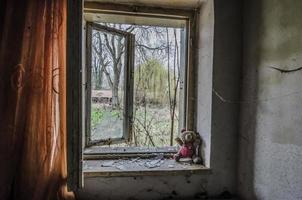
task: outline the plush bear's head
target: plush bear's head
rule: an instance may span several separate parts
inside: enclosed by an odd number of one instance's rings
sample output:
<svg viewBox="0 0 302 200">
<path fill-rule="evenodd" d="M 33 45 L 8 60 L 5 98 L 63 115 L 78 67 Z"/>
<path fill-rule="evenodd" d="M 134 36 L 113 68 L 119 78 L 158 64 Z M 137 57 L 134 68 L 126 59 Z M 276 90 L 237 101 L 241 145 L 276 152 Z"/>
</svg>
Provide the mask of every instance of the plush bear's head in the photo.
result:
<svg viewBox="0 0 302 200">
<path fill-rule="evenodd" d="M 182 142 L 186 144 L 191 143 L 193 143 L 195 140 L 195 133 L 192 131 L 183 131 L 181 134 L 181 138 Z"/>
</svg>

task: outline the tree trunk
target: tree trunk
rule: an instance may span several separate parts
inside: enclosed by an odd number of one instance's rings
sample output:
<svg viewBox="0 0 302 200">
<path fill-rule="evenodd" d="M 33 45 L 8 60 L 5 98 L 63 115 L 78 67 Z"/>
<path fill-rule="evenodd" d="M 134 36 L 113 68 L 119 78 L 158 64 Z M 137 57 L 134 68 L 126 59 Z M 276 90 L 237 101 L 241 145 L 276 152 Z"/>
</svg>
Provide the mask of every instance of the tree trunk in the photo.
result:
<svg viewBox="0 0 302 200">
<path fill-rule="evenodd" d="M 120 78 L 120 71 L 118 70 L 114 70 L 114 74 L 112 92 L 112 105 L 113 109 L 119 109 L 120 107 L 119 97 L 118 94 Z M 114 65 L 114 69 L 116 69 L 119 67 L 115 66 Z M 121 64 L 119 63 L 115 64 L 117 65 Z"/>
</svg>

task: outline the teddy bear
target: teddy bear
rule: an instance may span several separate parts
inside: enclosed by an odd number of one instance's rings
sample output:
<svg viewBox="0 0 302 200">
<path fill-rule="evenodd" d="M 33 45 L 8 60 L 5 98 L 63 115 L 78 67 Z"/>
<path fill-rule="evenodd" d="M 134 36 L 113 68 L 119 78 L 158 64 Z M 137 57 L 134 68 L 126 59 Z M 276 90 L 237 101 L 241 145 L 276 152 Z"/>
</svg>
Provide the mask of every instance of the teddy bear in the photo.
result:
<svg viewBox="0 0 302 200">
<path fill-rule="evenodd" d="M 200 155 L 199 157 L 200 151 L 200 149 L 201 139 L 199 134 L 194 132 L 195 131 L 187 131 L 186 129 L 182 129 L 181 132 L 181 136 L 176 138 L 176 142 L 180 145 L 180 148 L 178 152 L 173 156 L 174 158 L 177 162 L 180 161 L 181 158 L 188 158 L 196 164 L 201 164 L 202 161 Z"/>
</svg>

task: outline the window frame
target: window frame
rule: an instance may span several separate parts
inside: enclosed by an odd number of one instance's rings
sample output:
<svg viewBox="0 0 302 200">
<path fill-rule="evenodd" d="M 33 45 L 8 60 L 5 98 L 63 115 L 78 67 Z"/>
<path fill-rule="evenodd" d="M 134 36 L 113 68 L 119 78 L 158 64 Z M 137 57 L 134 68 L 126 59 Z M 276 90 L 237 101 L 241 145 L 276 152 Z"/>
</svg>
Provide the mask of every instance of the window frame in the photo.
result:
<svg viewBox="0 0 302 200">
<path fill-rule="evenodd" d="M 155 17 L 169 19 L 179 19 L 186 20 L 186 33 L 185 37 L 186 45 L 184 55 L 185 53 L 186 59 L 185 64 L 186 68 L 184 71 L 184 104 L 183 109 L 184 117 L 182 126 L 189 130 L 196 130 L 196 123 L 195 121 L 197 114 L 195 111 L 196 105 L 196 77 L 195 79 L 197 69 L 196 71 L 195 67 L 197 62 L 196 49 L 197 38 L 196 31 L 196 21 L 198 13 L 196 9 L 192 10 L 192 9 L 187 10 L 185 9 L 174 9 L 168 8 L 166 9 L 154 7 L 134 6 L 117 4 L 89 2 L 85 2 L 84 7 L 84 13 L 94 13 L 124 15 L 130 15 L 149 17 Z"/>
<path fill-rule="evenodd" d="M 161 8 L 143 5 L 139 6 L 136 5 L 94 2 L 85 2 L 82 0 L 74 1 L 68 0 L 67 5 L 67 71 L 66 75 L 67 81 L 67 100 L 66 98 L 67 106 L 67 169 L 68 175 L 67 177 L 68 189 L 76 191 L 84 186 L 83 178 L 83 157 L 84 159 L 83 150 L 84 145 L 83 140 L 84 134 L 83 130 L 85 129 L 84 118 L 85 114 L 83 109 L 82 88 L 84 86 L 82 78 L 83 70 L 83 65 L 84 55 L 82 50 L 83 22 L 83 14 L 86 12 L 94 12 L 113 13 L 118 15 L 118 13 L 126 13 L 134 15 L 140 14 L 143 15 L 152 16 L 157 15 L 175 18 L 188 19 L 188 26 L 189 24 L 187 39 L 188 46 L 187 53 L 188 60 L 187 65 L 188 67 L 186 77 L 189 81 L 187 87 L 187 104 L 185 107 L 188 117 L 186 120 L 186 128 L 192 130 L 196 130 L 196 118 L 197 114 L 195 110 L 196 106 L 197 88 L 196 78 L 197 74 L 197 69 L 198 57 L 197 48 L 198 46 L 197 23 L 199 12 L 199 8 L 193 9 L 174 9 L 161 7 Z"/>
<path fill-rule="evenodd" d="M 108 143 L 108 139 L 113 144 L 124 142 L 128 142 L 130 140 L 132 131 L 133 104 L 133 86 L 134 54 L 134 47 L 135 35 L 128 32 L 105 26 L 92 22 L 87 22 L 86 25 L 86 64 L 85 62 L 86 68 L 85 99 L 85 127 L 85 148 L 90 147 L 96 145 L 103 145 Z M 92 52 L 92 30 L 109 33 L 109 34 L 121 36 L 125 39 L 124 68 L 124 95 L 123 99 L 124 103 L 123 116 L 123 134 L 121 138 L 91 140 L 91 74 L 92 58 L 91 60 Z"/>
<path fill-rule="evenodd" d="M 66 53 L 66 85 L 67 89 L 66 100 L 66 104 L 67 114 L 66 119 L 67 123 L 66 127 L 67 131 L 67 187 L 69 191 L 77 191 L 77 189 L 82 188 L 84 183 L 83 180 L 83 151 L 82 134 L 83 127 L 82 95 L 82 66 L 83 62 L 82 55 L 82 27 L 84 0 L 73 1 L 67 0 L 67 21 L 66 46 L 67 44 Z"/>
</svg>

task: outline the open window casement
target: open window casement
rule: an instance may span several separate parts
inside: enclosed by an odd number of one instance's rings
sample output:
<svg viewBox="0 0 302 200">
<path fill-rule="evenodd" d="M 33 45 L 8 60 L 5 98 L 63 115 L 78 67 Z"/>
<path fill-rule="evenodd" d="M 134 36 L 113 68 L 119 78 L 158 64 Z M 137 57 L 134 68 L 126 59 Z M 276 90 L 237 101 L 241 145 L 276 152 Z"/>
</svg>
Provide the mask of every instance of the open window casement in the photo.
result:
<svg viewBox="0 0 302 200">
<path fill-rule="evenodd" d="M 130 141 L 132 129 L 133 81 L 134 49 L 134 35 L 128 32 L 91 22 L 87 22 L 86 27 L 86 86 L 85 90 L 86 100 L 86 120 L 86 129 L 85 146 L 88 147 L 95 145 L 107 145 Z M 103 113 L 98 113 L 93 103 L 99 102 L 109 110 L 115 109 L 119 111 L 106 118 L 107 122 L 101 125 L 94 123 L 95 115 L 103 115 Z M 101 71 L 101 74 L 97 74 L 96 71 Z"/>
</svg>

